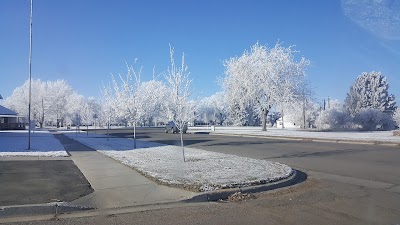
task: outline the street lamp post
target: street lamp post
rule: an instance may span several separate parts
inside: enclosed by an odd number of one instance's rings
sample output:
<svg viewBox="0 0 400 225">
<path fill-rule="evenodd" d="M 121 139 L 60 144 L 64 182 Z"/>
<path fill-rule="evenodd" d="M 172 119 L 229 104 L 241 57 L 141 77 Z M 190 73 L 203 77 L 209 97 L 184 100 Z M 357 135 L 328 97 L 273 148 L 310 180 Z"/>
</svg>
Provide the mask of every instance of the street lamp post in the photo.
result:
<svg viewBox="0 0 400 225">
<path fill-rule="evenodd" d="M 31 148 L 31 79 L 32 81 L 31 71 L 32 65 L 31 67 L 32 57 L 32 16 L 33 0 L 31 0 L 30 3 L 30 40 L 29 59 L 29 94 L 28 113 L 28 121 L 29 125 L 28 138 L 28 150 L 32 149 Z"/>
</svg>

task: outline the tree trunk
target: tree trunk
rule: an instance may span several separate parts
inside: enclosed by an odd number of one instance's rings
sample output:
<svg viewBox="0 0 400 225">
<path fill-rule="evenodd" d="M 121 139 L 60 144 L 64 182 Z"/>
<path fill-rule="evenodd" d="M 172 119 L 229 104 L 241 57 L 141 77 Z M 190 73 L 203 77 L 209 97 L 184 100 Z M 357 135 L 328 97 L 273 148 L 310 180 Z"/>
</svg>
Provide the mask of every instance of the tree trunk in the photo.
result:
<svg viewBox="0 0 400 225">
<path fill-rule="evenodd" d="M 184 129 L 181 129 L 180 132 L 181 144 L 183 157 L 183 161 L 186 162 L 185 156 L 185 152 L 183 142 L 183 131 L 182 130 Z"/>
<path fill-rule="evenodd" d="M 264 109 L 263 111 L 262 122 L 262 131 L 266 131 L 267 130 L 266 127 L 267 121 L 267 117 L 269 110 Z"/>
<path fill-rule="evenodd" d="M 42 98 L 42 115 L 40 123 L 39 121 L 40 127 L 41 128 L 43 128 L 44 118 L 44 101 Z"/>
<path fill-rule="evenodd" d="M 303 104 L 303 129 L 306 129 L 306 121 L 305 108 L 305 104 Z"/>
<path fill-rule="evenodd" d="M 284 129 L 285 128 L 284 123 L 284 116 L 283 109 L 281 114 L 282 120 L 282 129 Z"/>
</svg>

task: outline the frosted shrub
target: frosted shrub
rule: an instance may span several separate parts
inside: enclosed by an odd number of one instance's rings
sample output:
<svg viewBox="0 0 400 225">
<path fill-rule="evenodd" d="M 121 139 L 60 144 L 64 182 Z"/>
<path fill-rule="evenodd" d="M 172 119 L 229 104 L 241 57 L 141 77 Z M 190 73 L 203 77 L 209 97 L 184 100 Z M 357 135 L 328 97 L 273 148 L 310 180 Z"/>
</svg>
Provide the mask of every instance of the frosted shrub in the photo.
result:
<svg viewBox="0 0 400 225">
<path fill-rule="evenodd" d="M 395 125 L 395 123 L 390 115 L 384 113 L 378 110 L 374 109 L 363 109 L 358 113 L 356 114 L 354 118 L 354 122 L 358 125 L 364 130 L 366 130 L 370 131 L 379 129 L 384 130 L 390 130 L 394 129 Z"/>
<path fill-rule="evenodd" d="M 391 130 L 395 129 L 396 123 L 390 115 L 385 113 L 382 113 L 381 129 L 384 130 Z"/>
<path fill-rule="evenodd" d="M 317 121 L 319 121 L 320 127 L 318 128 L 324 129 L 328 129 L 337 130 L 346 129 L 351 125 L 352 119 L 347 113 L 340 111 L 336 109 L 332 109 L 324 111 L 320 114 L 320 115 Z"/>
<path fill-rule="evenodd" d="M 393 116 L 394 121 L 396 122 L 399 127 L 400 127 L 400 108 L 397 108 Z"/>
</svg>

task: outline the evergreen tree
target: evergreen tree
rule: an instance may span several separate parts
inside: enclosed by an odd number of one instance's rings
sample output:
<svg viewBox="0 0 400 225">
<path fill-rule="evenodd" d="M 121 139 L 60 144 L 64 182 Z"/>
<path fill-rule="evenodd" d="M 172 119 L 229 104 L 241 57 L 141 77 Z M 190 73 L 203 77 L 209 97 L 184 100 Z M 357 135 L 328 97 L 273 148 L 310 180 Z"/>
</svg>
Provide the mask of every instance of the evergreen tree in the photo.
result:
<svg viewBox="0 0 400 225">
<path fill-rule="evenodd" d="M 389 87 L 386 77 L 382 76 L 380 72 L 371 71 L 370 73 L 364 72 L 359 76 L 357 78 L 354 84 L 350 87 L 350 91 L 347 95 L 344 106 L 349 113 L 353 116 L 360 112 L 363 109 L 369 108 L 372 109 L 376 109 L 383 112 L 388 110 L 393 111 L 395 108 L 395 99 L 394 95 L 389 95 L 388 91 Z"/>
</svg>

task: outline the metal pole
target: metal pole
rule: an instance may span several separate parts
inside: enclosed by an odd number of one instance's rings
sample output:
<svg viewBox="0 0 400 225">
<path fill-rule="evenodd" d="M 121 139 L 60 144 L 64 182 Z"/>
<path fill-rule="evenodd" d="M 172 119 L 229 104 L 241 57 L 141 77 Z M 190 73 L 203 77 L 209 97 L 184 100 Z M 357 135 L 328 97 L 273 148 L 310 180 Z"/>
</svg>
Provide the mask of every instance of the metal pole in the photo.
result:
<svg viewBox="0 0 400 225">
<path fill-rule="evenodd" d="M 28 121 L 29 125 L 28 138 L 28 150 L 32 149 L 31 148 L 31 79 L 32 81 L 31 71 L 32 65 L 31 67 L 32 59 L 32 12 L 33 0 L 31 0 L 30 3 L 30 41 L 29 60 L 29 94 L 28 113 Z"/>
<path fill-rule="evenodd" d="M 107 135 L 107 141 L 109 141 L 109 134 L 111 119 L 111 106 L 110 109 L 108 116 L 108 120 Z"/>
<path fill-rule="evenodd" d="M 303 129 L 306 129 L 306 117 L 305 112 L 306 98 L 305 93 L 305 89 L 303 86 Z"/>
<path fill-rule="evenodd" d="M 307 100 L 304 100 L 303 107 L 303 129 L 306 129 L 306 121 L 305 106 L 305 101 Z"/>
</svg>

